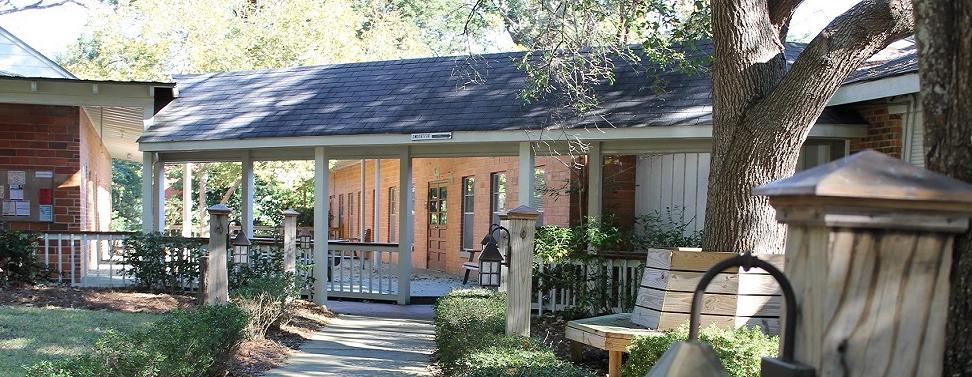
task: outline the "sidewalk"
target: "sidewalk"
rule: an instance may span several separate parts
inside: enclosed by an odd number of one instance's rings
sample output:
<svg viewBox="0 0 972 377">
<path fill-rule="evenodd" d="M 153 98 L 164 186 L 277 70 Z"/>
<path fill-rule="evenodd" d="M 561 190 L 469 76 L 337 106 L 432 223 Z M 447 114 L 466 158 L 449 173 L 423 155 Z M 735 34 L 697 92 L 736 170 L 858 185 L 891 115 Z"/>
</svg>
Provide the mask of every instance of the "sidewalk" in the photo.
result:
<svg viewBox="0 0 972 377">
<path fill-rule="evenodd" d="M 316 376 L 430 376 L 430 356 L 434 349 L 434 329 L 431 321 L 432 311 L 430 306 L 424 305 L 401 306 L 386 304 L 339 302 L 328 302 L 328 308 L 339 314 L 323 329 L 313 335 L 311 339 L 302 346 L 301 350 L 292 355 L 283 367 L 269 371 L 265 376 L 279 377 Z"/>
</svg>

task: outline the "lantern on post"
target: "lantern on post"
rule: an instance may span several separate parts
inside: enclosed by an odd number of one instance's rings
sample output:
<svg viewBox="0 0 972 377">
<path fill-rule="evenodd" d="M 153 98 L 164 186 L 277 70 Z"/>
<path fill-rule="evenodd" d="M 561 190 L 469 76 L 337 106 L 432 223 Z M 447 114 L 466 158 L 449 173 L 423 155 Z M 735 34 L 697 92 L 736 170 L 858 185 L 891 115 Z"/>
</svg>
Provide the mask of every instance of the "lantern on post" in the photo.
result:
<svg viewBox="0 0 972 377">
<path fill-rule="evenodd" d="M 248 264 L 249 250 L 251 243 L 245 234 L 242 223 L 238 220 L 231 220 L 228 224 L 226 235 L 227 239 L 226 242 L 233 247 L 232 260 L 233 264 Z M 240 228 L 235 233 L 230 230 L 235 225 Z"/>
<path fill-rule="evenodd" d="M 646 377 L 687 377 L 691 376 L 704 377 L 723 377 L 729 375 L 710 346 L 699 341 L 698 334 L 704 293 L 708 285 L 724 270 L 731 267 L 739 267 L 746 271 L 754 267 L 761 268 L 770 274 L 780 286 L 784 297 L 785 307 L 785 318 L 781 358 L 763 357 L 761 364 L 761 376 L 768 377 L 815 377 L 815 369 L 794 361 L 794 349 L 797 312 L 795 294 L 789 281 L 781 271 L 771 264 L 754 256 L 749 251 L 716 264 L 704 274 L 694 292 L 691 308 L 688 341 L 675 343 L 662 355 Z"/>
<path fill-rule="evenodd" d="M 489 231 L 481 243 L 483 247 L 479 260 L 479 277 L 480 285 L 484 287 L 499 287 L 501 283 L 502 271 L 502 266 L 507 264 L 508 257 L 506 258 L 501 254 L 498 248 L 496 239 L 491 235 L 497 230 L 501 230 L 507 232 L 507 241 L 509 242 L 509 231 L 505 228 L 496 224 L 491 224 Z M 506 249 L 509 250 L 509 244 Z"/>
</svg>

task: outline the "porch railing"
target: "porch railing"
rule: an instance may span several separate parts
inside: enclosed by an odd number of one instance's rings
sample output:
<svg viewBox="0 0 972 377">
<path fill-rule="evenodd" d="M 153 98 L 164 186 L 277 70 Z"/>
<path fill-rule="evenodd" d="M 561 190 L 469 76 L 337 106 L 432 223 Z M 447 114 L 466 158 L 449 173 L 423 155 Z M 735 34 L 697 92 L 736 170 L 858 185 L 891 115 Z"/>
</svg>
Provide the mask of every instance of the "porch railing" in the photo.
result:
<svg viewBox="0 0 972 377">
<path fill-rule="evenodd" d="M 130 232 L 93 232 L 83 231 L 67 232 L 50 231 L 39 234 L 39 248 L 38 255 L 51 273 L 50 278 L 61 284 L 107 286 L 105 287 L 124 286 L 130 284 L 127 277 L 123 274 L 122 255 L 124 241 L 134 234 Z"/>
<path fill-rule="evenodd" d="M 545 312 L 558 312 L 583 306 L 598 308 L 609 308 L 613 313 L 629 312 L 633 309 L 643 272 L 646 254 L 637 252 L 602 252 L 594 259 L 586 263 L 574 260 L 563 263 L 548 264 L 541 262 L 535 268 L 533 300 L 532 308 L 539 314 Z M 558 284 L 554 282 L 545 282 L 544 279 L 562 279 L 564 284 Z M 542 289 L 552 285 L 550 289 Z"/>
</svg>

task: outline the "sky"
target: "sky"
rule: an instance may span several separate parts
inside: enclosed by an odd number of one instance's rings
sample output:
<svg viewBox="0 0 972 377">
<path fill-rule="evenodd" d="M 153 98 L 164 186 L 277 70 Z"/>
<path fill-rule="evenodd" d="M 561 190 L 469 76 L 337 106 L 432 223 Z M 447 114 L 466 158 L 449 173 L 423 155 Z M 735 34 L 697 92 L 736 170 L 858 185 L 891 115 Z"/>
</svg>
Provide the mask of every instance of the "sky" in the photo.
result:
<svg viewBox="0 0 972 377">
<path fill-rule="evenodd" d="M 84 32 L 87 21 L 87 10 L 80 6 L 71 4 L 49 9 L 24 12 L 0 16 L 0 25 L 45 55 L 52 59 L 69 46 Z M 860 0 L 806 0 L 797 10 L 790 31 L 790 36 L 814 35 L 835 17 L 842 13 Z"/>
</svg>

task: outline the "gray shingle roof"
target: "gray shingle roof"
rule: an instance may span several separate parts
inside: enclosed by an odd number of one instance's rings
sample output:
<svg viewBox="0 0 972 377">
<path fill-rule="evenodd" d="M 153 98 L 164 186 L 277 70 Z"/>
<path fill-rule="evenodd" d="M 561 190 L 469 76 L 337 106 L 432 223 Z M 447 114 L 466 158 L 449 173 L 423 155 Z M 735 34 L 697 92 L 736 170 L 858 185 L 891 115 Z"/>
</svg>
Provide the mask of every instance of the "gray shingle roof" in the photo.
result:
<svg viewBox="0 0 972 377">
<path fill-rule="evenodd" d="M 498 53 L 471 59 L 464 57 L 443 57 L 206 74 L 176 78 L 180 95 L 156 116 L 154 125 L 142 135 L 140 142 L 152 142 L 308 136 L 375 134 L 402 134 L 428 132 L 538 129 L 548 127 L 656 127 L 711 124 L 711 81 L 706 74 L 688 75 L 672 71 L 657 73 L 665 87 L 660 92 L 647 73 L 656 71 L 646 66 L 619 64 L 615 69 L 616 81 L 595 88 L 603 106 L 596 112 L 582 117 L 569 117 L 550 99 L 527 104 L 518 97 L 526 76 L 515 63 L 524 53 Z M 821 116 L 817 123 L 846 124 L 863 122 L 855 112 L 829 108 Z M 787 55 L 791 61 L 802 49 L 803 45 L 787 44 Z M 482 76 L 482 81 L 471 82 L 466 78 L 474 72 Z M 702 44 L 699 53 L 708 53 L 712 45 Z"/>
</svg>

